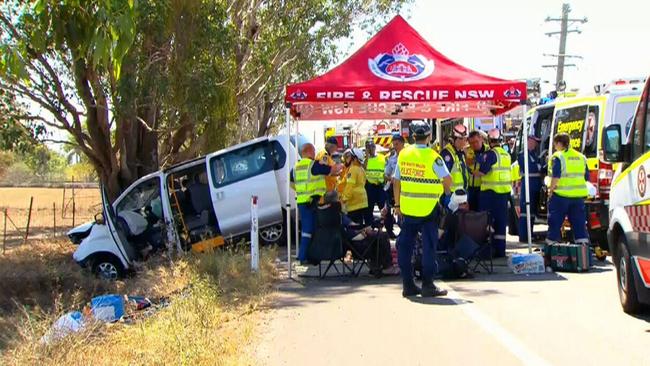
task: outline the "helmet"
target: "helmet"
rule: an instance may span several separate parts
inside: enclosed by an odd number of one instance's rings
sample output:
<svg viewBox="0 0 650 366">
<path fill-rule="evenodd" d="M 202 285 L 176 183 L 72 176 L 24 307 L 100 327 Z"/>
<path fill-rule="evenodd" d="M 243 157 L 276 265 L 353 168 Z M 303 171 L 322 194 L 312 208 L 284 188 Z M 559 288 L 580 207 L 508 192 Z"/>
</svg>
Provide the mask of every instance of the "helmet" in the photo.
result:
<svg viewBox="0 0 650 366">
<path fill-rule="evenodd" d="M 365 158 L 365 154 L 364 154 L 363 150 L 362 150 L 358 148 L 353 148 L 352 150 L 352 154 L 359 162 L 363 163 Z"/>
<path fill-rule="evenodd" d="M 489 140 L 492 140 L 501 141 L 502 139 L 501 131 L 499 129 L 495 128 L 489 130 L 488 135 Z"/>
<path fill-rule="evenodd" d="M 431 127 L 427 122 L 419 120 L 411 122 L 410 126 L 411 130 L 416 137 L 424 137 L 430 135 L 431 131 Z"/>
<path fill-rule="evenodd" d="M 403 136 L 399 133 L 393 133 L 392 136 L 392 141 L 399 141 L 403 142 L 405 141 Z"/>
<path fill-rule="evenodd" d="M 467 136 L 467 128 L 462 124 L 458 124 L 453 127 L 453 131 L 452 134 L 453 138 L 466 138 Z"/>
</svg>

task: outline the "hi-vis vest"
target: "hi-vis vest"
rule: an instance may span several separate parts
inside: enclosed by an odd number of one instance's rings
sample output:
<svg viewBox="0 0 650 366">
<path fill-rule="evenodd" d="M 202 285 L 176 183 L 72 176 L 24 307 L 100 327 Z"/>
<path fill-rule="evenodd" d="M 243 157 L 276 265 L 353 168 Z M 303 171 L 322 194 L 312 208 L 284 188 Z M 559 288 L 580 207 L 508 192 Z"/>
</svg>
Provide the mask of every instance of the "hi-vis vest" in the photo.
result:
<svg viewBox="0 0 650 366">
<path fill-rule="evenodd" d="M 585 179 L 586 159 L 584 155 L 569 147 L 566 151 L 558 151 L 553 154 L 551 162 L 549 165 L 549 175 L 552 176 L 552 167 L 555 157 L 559 159 L 561 166 L 561 175 L 554 193 L 561 197 L 572 198 L 583 198 L 588 196 L 588 192 Z"/>
<path fill-rule="evenodd" d="M 297 162 L 294 171 L 295 188 L 296 192 L 297 203 L 301 204 L 310 202 L 312 196 L 323 196 L 326 192 L 326 183 L 323 175 L 312 175 L 311 171 L 314 161 L 308 158 L 303 158 Z"/>
<path fill-rule="evenodd" d="M 452 192 L 453 192 L 459 189 L 465 189 L 465 176 L 466 172 L 463 172 L 463 167 L 456 151 L 452 144 L 447 144 L 445 148 L 450 154 L 453 159 L 453 165 L 451 170 L 450 175 L 452 179 L 452 184 L 451 188 Z"/>
<path fill-rule="evenodd" d="M 378 155 L 368 159 L 367 162 L 366 172 L 366 176 L 367 182 L 371 184 L 380 185 L 384 183 L 384 174 L 386 162 L 383 156 Z"/>
<path fill-rule="evenodd" d="M 402 213 L 407 216 L 420 217 L 425 217 L 432 213 L 438 202 L 444 190 L 442 183 L 440 179 L 433 170 L 433 165 L 437 163 L 443 164 L 437 152 L 430 148 L 419 148 L 411 146 L 402 150 L 398 157 L 398 164 L 400 175 L 400 184 L 401 188 L 399 205 Z"/>
<path fill-rule="evenodd" d="M 477 153 L 473 149 L 469 148 L 466 155 L 466 162 L 468 170 L 468 187 L 479 188 L 481 187 L 481 177 L 472 175 L 474 172 L 480 170 L 480 164 L 477 158 L 478 158 Z M 489 150 L 489 146 L 484 145 L 484 150 L 483 154 Z"/>
<path fill-rule="evenodd" d="M 481 191 L 493 190 L 496 193 L 502 194 L 511 193 L 511 159 L 509 154 L 501 147 L 496 147 L 490 150 L 495 151 L 497 158 L 497 162 L 493 164 L 490 171 L 486 175 L 482 176 L 481 185 Z"/>
</svg>

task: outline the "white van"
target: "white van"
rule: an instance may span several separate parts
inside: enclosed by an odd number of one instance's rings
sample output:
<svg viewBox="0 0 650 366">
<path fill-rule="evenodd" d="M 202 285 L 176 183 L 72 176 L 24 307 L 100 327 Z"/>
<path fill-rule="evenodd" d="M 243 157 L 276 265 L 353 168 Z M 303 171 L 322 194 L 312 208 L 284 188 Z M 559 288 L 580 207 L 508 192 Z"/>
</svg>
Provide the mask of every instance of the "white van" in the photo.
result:
<svg viewBox="0 0 650 366">
<path fill-rule="evenodd" d="M 109 278 L 119 277 L 132 268 L 133 261 L 138 259 L 140 247 L 148 245 L 161 246 L 166 241 L 176 247 L 187 249 L 193 244 L 217 236 L 232 239 L 247 234 L 250 228 L 250 204 L 252 195 L 258 196 L 258 216 L 261 241 L 265 243 L 279 242 L 286 233 L 283 217 L 283 206 L 286 201 L 287 170 L 295 164 L 296 151 L 284 137 L 262 137 L 144 176 L 129 186 L 112 204 L 108 206 L 103 190 L 104 212 L 103 218 L 97 218 L 94 223 L 82 225 L 70 231 L 68 236 L 79 245 L 72 258 L 82 266 L 90 266 L 94 272 Z M 296 203 L 291 190 L 290 202 Z"/>
</svg>

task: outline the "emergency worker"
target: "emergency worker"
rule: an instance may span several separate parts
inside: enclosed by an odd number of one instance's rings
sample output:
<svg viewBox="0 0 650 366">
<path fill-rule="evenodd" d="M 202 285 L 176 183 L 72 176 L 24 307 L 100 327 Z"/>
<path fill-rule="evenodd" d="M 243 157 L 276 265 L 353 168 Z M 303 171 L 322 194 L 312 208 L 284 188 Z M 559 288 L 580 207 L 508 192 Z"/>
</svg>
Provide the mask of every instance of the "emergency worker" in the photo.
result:
<svg viewBox="0 0 650 366">
<path fill-rule="evenodd" d="M 492 217 L 495 231 L 493 243 L 494 257 L 505 257 L 506 241 L 506 233 L 508 206 L 511 190 L 511 159 L 509 154 L 501 147 L 502 137 L 500 130 L 495 128 L 488 131 L 488 137 L 490 148 L 487 152 L 482 155 L 479 170 L 473 174 L 481 177 L 481 189 L 479 201 L 479 211 L 488 211 Z"/>
<path fill-rule="evenodd" d="M 398 156 L 398 163 L 394 178 L 394 188 L 395 210 L 397 215 L 402 217 L 401 231 L 397 240 L 398 256 L 398 262 L 403 282 L 403 296 L 408 297 L 420 294 L 424 297 L 441 296 L 447 295 L 447 291 L 436 287 L 433 282 L 435 257 L 438 240 L 438 223 L 440 219 L 440 213 L 439 202 L 447 207 L 451 194 L 451 177 L 442 159 L 435 150 L 427 146 L 431 133 L 431 128 L 428 123 L 421 121 L 413 121 L 410 126 L 414 135 L 416 144 L 403 149 Z M 422 288 L 417 287 L 414 281 L 411 261 L 418 231 L 422 233 L 422 244 L 423 248 L 422 263 Z"/>
<path fill-rule="evenodd" d="M 405 146 L 405 139 L 398 133 L 394 133 L 392 136 L 392 141 L 393 153 L 388 157 L 384 172 L 386 181 L 389 183 L 387 191 L 387 203 L 383 214 L 385 217 L 385 227 L 388 234 L 391 239 L 395 239 L 396 237 L 394 233 L 394 217 L 391 211 L 395 204 L 393 191 L 393 180 L 397 167 L 398 156 Z"/>
<path fill-rule="evenodd" d="M 335 137 L 331 137 L 326 140 L 325 148 L 318 153 L 315 158 L 320 164 L 327 165 L 333 168 L 336 164 L 332 156 L 336 152 L 338 148 L 338 142 Z M 327 192 L 332 191 L 336 189 L 337 181 L 337 177 L 334 175 L 330 175 L 325 178 Z"/>
<path fill-rule="evenodd" d="M 589 195 L 586 183 L 589 177 L 589 171 L 587 167 L 587 161 L 585 156 L 571 147 L 569 134 L 561 133 L 554 136 L 553 141 L 555 152 L 552 156 L 549 172 L 552 178 L 549 188 L 548 221 L 548 228 L 547 243 L 555 243 L 561 240 L 561 227 L 567 215 L 577 244 L 590 244 L 586 227 L 585 198 Z"/>
<path fill-rule="evenodd" d="M 370 225 L 372 222 L 372 213 L 369 214 L 367 193 L 365 189 L 366 181 L 366 175 L 363 168 L 364 160 L 364 155 L 361 149 L 355 148 L 346 150 L 343 155 L 343 162 L 347 169 L 347 173 L 345 179 L 345 184 L 341 196 L 341 200 L 344 205 L 344 210 L 352 221 L 358 224 Z"/>
<path fill-rule="evenodd" d="M 385 176 L 384 174 L 386 162 L 385 157 L 376 154 L 376 146 L 372 139 L 368 139 L 365 144 L 366 150 L 366 183 L 365 187 L 368 199 L 368 205 L 369 215 L 373 215 L 373 213 L 376 205 L 380 211 L 385 207 L 386 201 L 386 191 L 384 190 Z"/>
<path fill-rule="evenodd" d="M 477 130 L 474 130 L 469 133 L 469 147 L 466 151 L 466 163 L 468 170 L 468 202 L 472 211 L 479 211 L 479 199 L 481 188 L 481 177 L 473 174 L 479 170 L 482 156 L 489 148 L 481 131 Z"/>
<path fill-rule="evenodd" d="M 542 168 L 540 159 L 536 149 L 541 140 L 540 138 L 530 134 L 528 137 L 528 159 L 529 181 L 530 195 L 531 231 L 538 211 L 539 199 L 542 186 Z M 524 151 L 518 155 L 518 163 L 521 180 L 520 197 L 519 237 L 519 242 L 527 242 L 529 233 L 527 231 L 526 193 L 525 188 L 525 172 L 524 168 L 525 164 L 524 155 Z"/>
<path fill-rule="evenodd" d="M 315 148 L 311 143 L 306 143 L 301 148 L 301 158 L 296 164 L 291 177 L 295 188 L 297 201 L 301 223 L 301 235 L 298 259 L 303 265 L 306 261 L 306 257 L 308 249 L 314 229 L 315 221 L 315 208 L 322 197 L 326 192 L 326 177 L 336 176 L 343 169 L 339 164 L 332 167 L 314 160 L 315 156 Z"/>
<path fill-rule="evenodd" d="M 440 154 L 444 161 L 452 179 L 452 193 L 460 189 L 467 190 L 468 178 L 468 174 L 464 151 L 467 144 L 467 129 L 463 124 L 459 124 L 453 127 L 451 142 L 447 144 Z"/>
</svg>

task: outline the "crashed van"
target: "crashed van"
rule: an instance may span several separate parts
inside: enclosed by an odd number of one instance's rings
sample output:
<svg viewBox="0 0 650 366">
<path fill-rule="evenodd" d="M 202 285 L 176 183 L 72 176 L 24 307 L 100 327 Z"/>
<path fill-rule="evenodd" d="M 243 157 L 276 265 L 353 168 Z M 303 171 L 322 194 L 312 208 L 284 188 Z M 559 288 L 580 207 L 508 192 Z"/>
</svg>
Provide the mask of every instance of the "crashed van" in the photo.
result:
<svg viewBox="0 0 650 366">
<path fill-rule="evenodd" d="M 102 189 L 104 207 L 103 214 L 97 215 L 95 221 L 72 229 L 68 235 L 73 242 L 79 245 L 73 255 L 74 260 L 83 267 L 89 267 L 94 273 L 107 278 L 118 278 L 133 268 L 134 262 L 143 258 L 146 252 L 168 246 L 189 250 L 198 244 L 223 244 L 223 238 L 233 240 L 249 234 L 251 221 L 250 212 L 252 195 L 258 196 L 258 221 L 261 243 L 274 243 L 280 241 L 286 233 L 283 217 L 283 206 L 286 201 L 287 170 L 294 165 L 296 152 L 284 137 L 262 137 L 146 175 L 133 183 L 110 205 Z M 296 202 L 290 190 L 289 202 Z"/>
</svg>

